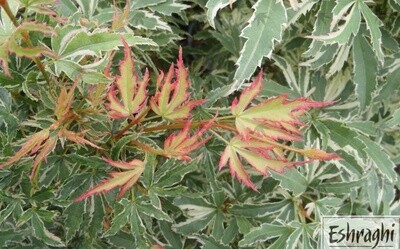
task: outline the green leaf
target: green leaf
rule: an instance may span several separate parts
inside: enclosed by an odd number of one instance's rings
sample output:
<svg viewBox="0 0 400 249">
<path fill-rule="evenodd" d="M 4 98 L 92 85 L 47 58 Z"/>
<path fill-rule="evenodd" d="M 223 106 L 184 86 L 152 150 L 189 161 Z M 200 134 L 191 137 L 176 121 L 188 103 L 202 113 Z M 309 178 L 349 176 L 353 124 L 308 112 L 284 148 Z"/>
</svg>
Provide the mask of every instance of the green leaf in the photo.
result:
<svg viewBox="0 0 400 249">
<path fill-rule="evenodd" d="M 84 83 L 91 84 L 95 84 L 108 83 L 112 81 L 103 74 L 93 69 L 90 69 L 86 68 L 75 62 L 67 60 L 59 60 L 54 63 L 56 70 L 56 74 L 60 75 L 60 72 L 64 72 L 71 80 L 74 80 L 80 77 Z"/>
<path fill-rule="evenodd" d="M 322 143 L 322 149 L 326 150 L 327 146 L 328 146 L 328 142 L 330 139 L 329 130 L 323 123 L 318 120 L 313 120 L 313 122 L 312 123 L 318 133 Z"/>
<path fill-rule="evenodd" d="M 248 220 L 250 219 L 241 216 L 237 216 L 236 219 L 238 230 L 240 234 L 246 234 L 250 232 L 250 230 L 255 226 Z"/>
<path fill-rule="evenodd" d="M 37 81 L 38 72 L 34 71 L 30 71 L 32 72 L 29 72 L 26 78 L 23 82 L 22 85 L 22 89 L 24 93 L 25 93 L 27 97 L 33 101 L 37 102 L 40 100 L 34 96 L 31 92 L 29 88 L 29 86 L 30 84 L 37 85 L 38 82 Z"/>
<path fill-rule="evenodd" d="M 4 73 L 5 72 L 0 72 L 0 87 L 11 88 L 17 87 L 23 84 L 24 79 L 22 76 L 18 74 L 13 74 L 15 73 L 11 72 L 13 78 L 11 78 Z"/>
<path fill-rule="evenodd" d="M 318 69 L 327 64 L 331 63 L 334 59 L 337 54 L 338 54 L 340 47 L 336 44 L 330 44 L 322 46 L 320 50 L 316 52 L 316 54 L 311 56 L 311 57 L 312 58 L 305 62 L 301 63 L 302 66 L 308 66 L 312 68 L 313 69 Z"/>
<path fill-rule="evenodd" d="M 79 9 L 83 12 L 84 16 L 90 19 L 92 19 L 91 18 L 95 12 L 98 5 L 98 0 L 76 0 L 80 8 Z"/>
<path fill-rule="evenodd" d="M 132 1 L 131 9 L 134 9 L 132 10 L 148 7 L 155 6 L 162 3 L 166 2 L 166 0 L 148 0 L 144 1 Z"/>
<path fill-rule="evenodd" d="M 58 14 L 59 12 L 61 16 L 69 16 L 76 12 L 78 9 L 74 2 L 73 2 L 69 0 L 61 0 L 53 3 L 58 10 Z"/>
<path fill-rule="evenodd" d="M 183 164 L 179 161 L 175 160 L 169 160 L 159 167 L 156 173 L 155 187 L 156 186 L 165 188 L 170 187 L 181 182 L 184 176 L 189 173 L 197 169 L 198 165 L 198 161 L 194 160 L 188 164 Z"/>
<path fill-rule="evenodd" d="M 381 200 L 381 196 L 380 191 L 381 193 L 382 189 L 379 183 L 378 175 L 377 175 L 375 170 L 371 170 L 368 177 L 367 181 L 364 186 L 367 190 L 367 192 L 371 209 L 372 213 L 375 215 L 379 215 L 379 212 Z"/>
<path fill-rule="evenodd" d="M 360 104 L 360 111 L 362 111 L 368 106 L 369 106 L 372 98 L 372 94 L 376 88 L 377 82 L 376 78 L 377 76 L 377 66 L 376 58 L 371 48 L 364 37 L 361 35 L 359 35 L 354 38 L 353 53 L 353 60 L 354 66 L 353 70 L 354 74 L 354 82 L 356 85 L 356 90 Z"/>
<path fill-rule="evenodd" d="M 203 245 L 202 249 L 229 249 L 232 247 L 229 247 L 220 243 L 216 238 L 212 236 L 208 236 L 203 234 L 199 235 L 195 235 L 194 237 Z"/>
<path fill-rule="evenodd" d="M 103 221 L 105 214 L 105 206 L 104 199 L 98 196 L 93 197 L 89 199 L 91 200 L 85 200 L 86 204 L 85 206 L 86 210 L 86 215 L 88 215 L 88 222 L 85 227 L 88 232 L 89 236 L 94 237 L 103 230 Z"/>
<path fill-rule="evenodd" d="M 0 211 L 0 218 L 2 221 L 6 221 L 11 214 L 12 214 L 14 210 L 19 204 L 18 202 L 11 202 L 13 203 L 9 204 L 4 208 Z"/>
<path fill-rule="evenodd" d="M 121 210 L 116 210 L 116 214 L 113 218 L 111 226 L 107 232 L 106 233 L 107 236 L 115 235 L 117 232 L 121 230 L 123 226 L 124 226 L 129 222 L 131 214 L 131 203 L 126 199 L 121 199 L 120 204 L 122 208 Z"/>
<path fill-rule="evenodd" d="M 294 92 L 296 92 L 299 96 L 301 93 L 301 91 L 295 75 L 294 74 L 292 67 L 285 58 L 282 57 L 277 55 L 273 55 L 271 57 L 272 59 L 275 63 L 274 64 L 279 67 L 282 71 L 286 80 L 286 82 Z"/>
<path fill-rule="evenodd" d="M 333 43 L 344 44 L 348 42 L 351 38 L 353 34 L 354 37 L 358 32 L 361 22 L 361 14 L 359 9 L 356 3 L 352 0 L 345 0 L 343 1 L 339 1 L 333 10 L 334 15 L 333 18 L 333 24 L 337 23 L 341 19 L 342 19 L 344 14 L 346 14 L 346 10 L 351 9 L 348 15 L 345 19 L 346 19 L 345 23 L 338 27 L 337 30 L 326 35 L 312 36 L 309 37 L 314 39 L 323 41 L 329 44 Z"/>
<path fill-rule="evenodd" d="M 207 17 L 208 21 L 213 28 L 215 29 L 215 24 L 214 20 L 217 14 L 217 12 L 232 3 L 236 2 L 236 0 L 208 0 L 206 5 L 207 11 Z"/>
<path fill-rule="evenodd" d="M 291 224 L 292 226 L 292 223 L 296 223 L 297 227 L 298 226 L 290 235 L 286 243 L 286 249 L 294 249 L 298 248 L 300 238 L 302 237 L 300 236 L 305 236 L 304 234 L 306 225 L 305 224 L 303 225 L 299 224 L 296 222 L 292 222 Z"/>
<path fill-rule="evenodd" d="M 358 131 L 363 133 L 367 135 L 376 136 L 377 131 L 375 122 L 370 121 L 350 121 L 352 122 L 347 122 L 347 124 L 350 129 Z"/>
<path fill-rule="evenodd" d="M 352 130 L 348 128 L 344 122 L 339 122 L 331 120 L 323 120 L 323 124 L 329 129 L 330 133 L 331 140 L 341 148 L 342 148 L 351 155 L 357 159 L 364 159 L 368 157 L 364 150 L 365 144 L 358 138 L 359 134 Z"/>
<path fill-rule="evenodd" d="M 379 28 L 381 25 L 382 27 L 382 22 L 372 11 L 367 5 L 365 1 L 360 1 L 359 4 L 360 9 L 366 22 L 367 27 L 370 33 L 372 45 L 376 56 L 381 63 L 383 63 L 384 58 L 384 54 L 381 47 L 382 43 L 382 34 Z"/>
<path fill-rule="evenodd" d="M 213 89 L 207 93 L 206 97 L 204 98 L 208 100 L 204 103 L 205 108 L 206 107 L 212 107 L 212 105 L 216 102 L 222 97 L 229 91 L 230 87 L 228 85 L 226 86 L 225 86 Z"/>
<path fill-rule="evenodd" d="M 307 14 L 318 1 L 319 0 L 309 0 L 301 3 L 299 3 L 295 4 L 298 6 L 294 7 L 292 4 L 292 8 L 287 9 L 288 21 L 288 25 L 291 25 L 295 23 L 299 20 L 299 18 Z M 297 2 L 297 0 L 290 0 L 290 2 Z"/>
<path fill-rule="evenodd" d="M 330 25 L 332 21 L 333 16 L 332 11 L 335 5 L 335 1 L 322 1 L 318 12 L 316 21 L 314 25 L 314 29 L 312 34 L 313 36 L 317 36 L 325 34 L 329 32 L 330 30 Z M 317 40 L 313 39 L 308 49 L 304 54 L 305 57 L 315 57 L 316 55 L 321 49 L 324 44 L 322 41 Z"/>
<path fill-rule="evenodd" d="M 381 101 L 386 101 L 391 98 L 392 94 L 400 87 L 400 84 L 398 84 L 398 80 L 400 77 L 400 68 L 397 68 L 397 69 L 389 73 L 386 77 L 386 82 L 382 87 L 382 88 L 379 93 L 379 94 L 376 98 L 376 100 Z"/>
<path fill-rule="evenodd" d="M 39 239 L 49 246 L 58 247 L 65 247 L 65 245 L 61 240 L 61 239 L 49 231 L 48 231 L 43 222 L 37 213 L 33 213 L 31 220 L 33 230 L 35 237 Z"/>
<path fill-rule="evenodd" d="M 142 10 L 136 10 L 130 13 L 130 25 L 131 25 L 139 29 L 156 30 L 165 30 L 171 32 L 172 32 L 171 27 L 166 22 L 162 21 L 160 17 L 148 11 Z"/>
<path fill-rule="evenodd" d="M 75 163 L 82 166 L 83 165 L 88 166 L 94 169 L 101 169 L 103 170 L 109 168 L 109 165 L 104 160 L 97 156 L 85 156 L 77 154 L 70 154 L 72 155 L 68 155 L 65 159 L 73 163 Z"/>
<path fill-rule="evenodd" d="M 288 87 L 278 83 L 270 79 L 268 79 L 266 83 L 263 83 L 263 86 L 261 91 L 259 95 L 262 96 L 272 97 L 284 94 L 288 94 L 288 96 L 292 99 L 301 97 L 299 93 Z"/>
<path fill-rule="evenodd" d="M 3 124 L 5 127 L 5 128 L 7 136 L 7 141 L 12 141 L 15 137 L 18 131 L 19 125 L 19 121 L 17 117 L 13 115 L 5 108 L 0 105 L 0 131 L 2 130 L 1 127 Z"/>
<path fill-rule="evenodd" d="M 361 179 L 354 181 L 346 181 L 336 182 L 322 183 L 317 186 L 317 188 L 320 192 L 327 193 L 332 193 L 337 195 L 342 194 L 348 194 L 351 192 L 348 190 L 362 186 L 365 180 L 365 178 L 361 178 Z"/>
<path fill-rule="evenodd" d="M 247 39 L 240 53 L 240 57 L 236 63 L 238 67 L 234 76 L 234 82 L 231 87 L 230 92 L 240 89 L 243 82 L 251 77 L 258 66 L 260 66 L 263 57 L 270 57 L 274 48 L 274 41 L 280 41 L 282 38 L 283 26 L 287 20 L 286 11 L 282 1 L 259 0 L 253 5 L 254 12 L 249 21 L 249 23 L 242 31 L 241 36 Z"/>
<path fill-rule="evenodd" d="M 393 128 L 400 125 L 400 109 L 395 110 L 392 114 L 392 116 L 384 125 L 384 126 L 389 128 Z"/>
<path fill-rule="evenodd" d="M 119 248 L 132 248 L 130 247 L 134 246 L 134 237 L 130 234 L 120 230 L 118 233 L 112 236 L 108 236 L 107 239 L 111 244 Z"/>
<path fill-rule="evenodd" d="M 138 212 L 137 207 L 132 205 L 131 209 L 131 213 L 129 221 L 131 233 L 135 238 L 137 246 L 137 248 L 149 248 L 150 244 L 145 235 L 146 231 L 145 225 L 140 217 Z"/>
<path fill-rule="evenodd" d="M 360 136 L 360 140 L 366 145 L 364 150 L 368 155 L 369 159 L 371 159 L 374 164 L 375 167 L 392 183 L 396 182 L 397 178 L 397 174 L 394 169 L 395 165 L 394 164 L 389 158 L 384 149 L 378 144 L 374 142 L 368 138 L 364 136 Z"/>
<path fill-rule="evenodd" d="M 339 198 L 335 197 L 329 197 L 329 196 L 318 200 L 313 203 L 314 205 L 315 220 L 319 222 L 322 218 L 322 216 L 333 215 L 335 215 L 340 206 L 343 202 L 343 200 Z"/>
<path fill-rule="evenodd" d="M 17 230 L 16 232 L 15 228 L 11 228 L 13 229 L 1 230 L 0 235 L 0 246 L 4 247 L 2 248 L 7 248 L 10 244 L 15 243 L 19 243 L 25 239 L 26 239 L 26 236 L 29 236 L 31 232 L 29 229 L 21 230 Z"/>
<path fill-rule="evenodd" d="M 123 37 L 129 46 L 139 46 L 143 45 L 153 47 L 157 47 L 157 44 L 150 39 L 132 35 L 133 34 L 122 34 L 105 32 L 89 33 L 79 30 L 65 28 L 65 29 L 57 29 L 58 36 L 52 36 L 52 44 L 58 55 L 58 59 L 60 60 L 88 55 L 100 56 L 102 51 L 118 50 L 118 46 L 122 46 L 121 37 Z"/>
<path fill-rule="evenodd" d="M 229 212 L 237 216 L 240 216 L 252 218 L 258 218 L 267 216 L 272 214 L 278 212 L 290 203 L 290 201 L 286 199 L 279 202 L 258 203 L 250 204 L 237 204 L 233 205 L 229 208 Z"/>
<path fill-rule="evenodd" d="M 167 16 L 171 16 L 172 14 L 181 12 L 181 11 L 186 9 L 190 7 L 189 5 L 184 4 L 176 2 L 176 0 L 166 0 L 166 1 L 153 6 L 151 6 L 148 8 L 152 10 L 152 11 L 160 13 Z"/>
<path fill-rule="evenodd" d="M 225 245 L 229 244 L 236 236 L 238 233 L 238 227 L 237 223 L 235 219 L 231 219 L 228 223 L 225 230 L 223 235 L 221 238 L 221 242 Z"/>
<path fill-rule="evenodd" d="M 186 221 L 173 225 L 174 230 L 175 230 L 179 233 L 186 235 L 194 233 L 199 231 L 203 229 L 212 222 L 214 217 L 216 213 L 216 208 L 214 207 L 208 202 L 204 199 L 200 198 L 192 198 L 182 197 L 174 199 L 174 205 L 177 205 L 180 209 L 184 211 L 187 217 L 190 217 Z"/>
<path fill-rule="evenodd" d="M 121 138 L 115 143 L 111 149 L 110 154 L 111 159 L 115 160 L 119 160 L 117 159 L 120 158 L 120 155 L 125 146 L 132 141 L 137 139 L 137 135 L 136 134 L 134 135 L 127 135 Z"/>
<path fill-rule="evenodd" d="M 139 211 L 147 216 L 155 218 L 157 220 L 164 220 L 169 222 L 173 222 L 173 220 L 164 212 L 159 208 L 152 205 L 153 204 L 145 203 L 140 203 L 142 204 L 138 205 L 138 209 Z"/>
<path fill-rule="evenodd" d="M 215 215 L 212 229 L 212 235 L 214 238 L 218 238 L 219 241 L 220 239 L 224 233 L 224 221 L 225 219 L 224 214 L 222 211 L 218 210 Z"/>
<path fill-rule="evenodd" d="M 172 230 L 171 223 L 166 222 L 161 220 L 162 221 L 159 221 L 160 226 L 160 230 L 163 235 L 163 236 L 167 242 L 168 242 L 170 247 L 166 247 L 166 248 L 173 249 L 181 249 L 183 246 L 182 240 L 180 236 Z"/>
<path fill-rule="evenodd" d="M 293 192 L 294 196 L 302 193 L 306 191 L 308 184 L 307 179 L 302 175 L 299 172 L 296 168 L 291 168 L 293 169 L 287 169 L 286 168 L 285 173 L 281 174 L 271 171 L 270 172 L 271 176 L 275 179 L 280 181 L 280 185 L 284 188 L 288 190 Z"/>
<path fill-rule="evenodd" d="M 261 242 L 273 238 L 282 236 L 287 233 L 288 229 L 287 227 L 280 225 L 271 224 L 267 223 L 265 223 L 261 225 L 261 226 L 253 228 L 249 233 L 245 234 L 243 239 L 239 242 L 239 246 L 250 246 L 258 242 Z"/>
<path fill-rule="evenodd" d="M 193 234 L 202 230 L 211 223 L 214 217 L 214 213 L 210 213 L 200 218 L 192 218 L 188 219 L 184 222 L 181 222 L 175 225 L 173 225 L 174 230 L 179 233 L 185 235 Z"/>
<path fill-rule="evenodd" d="M 70 204 L 66 209 L 65 207 L 64 213 L 66 218 L 65 220 L 66 236 L 66 240 L 67 242 L 71 241 L 79 230 L 83 221 L 84 209 L 84 202 L 80 202 L 78 203 L 74 203 Z"/>
</svg>

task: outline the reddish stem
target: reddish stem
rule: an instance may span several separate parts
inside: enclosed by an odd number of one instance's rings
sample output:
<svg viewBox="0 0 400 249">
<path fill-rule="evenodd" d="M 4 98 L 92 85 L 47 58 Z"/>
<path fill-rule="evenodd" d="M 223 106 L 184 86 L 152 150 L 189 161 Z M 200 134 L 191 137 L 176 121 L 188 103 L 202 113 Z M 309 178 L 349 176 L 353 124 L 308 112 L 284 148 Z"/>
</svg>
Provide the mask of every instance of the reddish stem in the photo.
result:
<svg viewBox="0 0 400 249">
<path fill-rule="evenodd" d="M 150 109 L 149 106 L 145 111 L 136 118 L 132 120 L 129 124 L 120 131 L 119 131 L 115 137 L 117 139 L 121 138 L 125 133 L 127 131 L 132 127 L 140 122 L 147 114 Z"/>
</svg>

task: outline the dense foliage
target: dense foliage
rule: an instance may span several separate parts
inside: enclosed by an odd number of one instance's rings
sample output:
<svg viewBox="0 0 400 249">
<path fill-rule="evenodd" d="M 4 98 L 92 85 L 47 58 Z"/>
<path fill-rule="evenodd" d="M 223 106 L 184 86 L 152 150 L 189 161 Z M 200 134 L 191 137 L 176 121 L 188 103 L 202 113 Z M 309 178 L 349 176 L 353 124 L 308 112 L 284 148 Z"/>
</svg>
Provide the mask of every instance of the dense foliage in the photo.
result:
<svg viewBox="0 0 400 249">
<path fill-rule="evenodd" d="M 1 248 L 232 248 L 316 248 L 319 238 L 320 223 L 322 215 L 400 215 L 400 207 L 396 190 L 400 185 L 395 165 L 400 163 L 400 99 L 399 90 L 400 68 L 400 2 L 396 0 L 302 0 L 198 0 L 114 0 L 1 0 L 0 33 L 0 243 Z"/>
</svg>

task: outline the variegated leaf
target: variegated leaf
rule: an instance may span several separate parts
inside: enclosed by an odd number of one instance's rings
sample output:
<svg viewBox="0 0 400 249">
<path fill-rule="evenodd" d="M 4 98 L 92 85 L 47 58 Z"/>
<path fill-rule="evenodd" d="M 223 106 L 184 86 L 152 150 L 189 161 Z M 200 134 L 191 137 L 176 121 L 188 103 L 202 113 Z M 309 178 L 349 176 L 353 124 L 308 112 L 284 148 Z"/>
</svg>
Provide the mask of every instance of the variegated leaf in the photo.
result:
<svg viewBox="0 0 400 249">
<path fill-rule="evenodd" d="M 143 172 L 145 167 L 145 162 L 135 159 L 129 162 L 118 161 L 114 161 L 109 159 L 103 158 L 108 164 L 116 168 L 124 170 L 120 172 L 114 171 L 110 173 L 111 178 L 103 181 L 75 199 L 74 198 L 74 202 L 80 201 L 94 195 L 107 192 L 119 186 L 120 191 L 116 198 L 122 197 L 126 192 L 130 188 L 136 183 Z"/>
<path fill-rule="evenodd" d="M 11 33 L 3 38 L 0 39 L 0 61 L 2 65 L 4 71 L 7 76 L 10 76 L 9 66 L 8 68 L 9 53 L 14 53 L 18 56 L 32 58 L 38 57 L 43 54 L 52 55 L 54 54 L 47 48 L 43 46 L 34 46 L 28 47 L 20 45 L 20 41 L 26 39 L 27 35 L 31 32 L 38 32 L 47 35 L 54 35 L 55 33 L 52 27 L 42 24 L 31 22 L 23 23 L 14 30 L 9 32 Z"/>
<path fill-rule="evenodd" d="M 147 86 L 149 78 L 149 74 L 147 70 L 142 80 L 138 82 L 138 77 L 137 73 L 134 73 L 134 60 L 131 54 L 130 48 L 123 38 L 122 40 L 124 47 L 124 54 L 125 52 L 124 60 L 120 63 L 119 67 L 120 75 L 116 77 L 115 84 L 111 88 L 107 95 L 109 102 L 108 106 L 110 110 L 109 115 L 112 118 L 124 118 L 129 117 L 140 112 L 146 103 L 147 97 Z M 115 86 L 117 87 L 121 102 L 117 97 Z"/>
<path fill-rule="evenodd" d="M 256 191 L 257 191 L 255 186 L 251 181 L 249 175 L 246 170 L 241 161 L 242 158 L 257 171 L 264 175 L 268 175 L 268 170 L 273 170 L 282 173 L 284 168 L 293 166 L 305 162 L 291 162 L 286 159 L 281 157 L 276 151 L 276 146 L 264 141 L 253 139 L 246 141 L 238 136 L 232 138 L 222 154 L 219 164 L 219 170 L 229 162 L 229 166 L 231 175 L 237 178 L 242 183 Z"/>
<path fill-rule="evenodd" d="M 308 100 L 304 98 L 300 98 L 293 100 L 288 100 L 286 95 L 282 95 L 269 99 L 247 109 L 250 103 L 261 90 L 262 86 L 262 72 L 260 72 L 256 79 L 248 89 L 244 90 L 239 99 L 236 98 L 231 105 L 231 113 L 236 117 L 235 122 L 236 127 L 240 135 L 245 138 L 249 138 L 249 134 L 256 134 L 263 137 L 267 137 L 275 140 L 280 139 L 291 141 L 299 141 L 301 133 L 298 126 L 303 124 L 299 119 L 299 118 L 305 111 L 313 107 L 320 107 L 332 104 L 331 102 L 316 102 Z"/>
<path fill-rule="evenodd" d="M 176 134 L 172 134 L 168 137 L 166 139 L 164 143 L 164 149 L 162 155 L 169 157 L 173 157 L 182 160 L 191 160 L 188 154 L 192 151 L 198 148 L 206 143 L 209 139 L 201 139 L 201 137 L 212 125 L 215 119 L 211 119 L 208 123 L 204 124 L 202 128 L 195 132 L 195 134 L 191 137 L 189 133 L 192 121 L 187 121 L 184 128 Z"/>
<path fill-rule="evenodd" d="M 234 76 L 234 81 L 228 93 L 231 93 L 236 90 L 239 90 L 244 81 L 251 77 L 257 67 L 261 65 L 263 57 L 270 57 L 274 48 L 274 42 L 282 40 L 282 35 L 287 19 L 287 13 L 282 1 L 266 0 L 258 0 L 253 6 L 254 12 L 247 26 L 242 31 L 241 36 L 247 39 L 240 53 L 240 56 L 236 63 L 238 67 Z"/>
<path fill-rule="evenodd" d="M 83 137 L 83 133 L 85 132 L 78 133 L 67 130 L 65 128 L 61 128 L 58 134 L 59 137 L 62 138 L 64 137 L 69 140 L 76 143 L 84 145 L 90 145 L 91 147 L 103 150 L 101 147 L 91 142 L 84 138 Z"/>
<path fill-rule="evenodd" d="M 188 72 L 183 63 L 182 54 L 182 50 L 180 47 L 178 62 L 177 60 L 176 76 L 174 80 L 174 67 L 172 64 L 168 72 L 165 76 L 161 71 L 157 81 L 157 91 L 150 101 L 150 105 L 153 111 L 157 114 L 168 120 L 179 120 L 188 118 L 190 115 L 190 111 L 196 106 L 204 103 L 204 100 L 195 100 L 189 101 L 190 93 L 188 92 L 190 84 L 188 77 Z"/>
<path fill-rule="evenodd" d="M 45 129 L 38 132 L 31 136 L 15 155 L 8 159 L 8 161 L 2 164 L 0 164 L 0 169 L 6 166 L 12 165 L 30 152 L 35 153 L 41 148 L 43 143 L 48 139 L 50 134 L 50 130 L 49 129 Z"/>
<path fill-rule="evenodd" d="M 54 112 L 54 113 L 58 120 L 60 120 L 70 111 L 70 107 L 71 107 L 74 95 L 73 94 L 76 87 L 78 83 L 76 80 L 68 92 L 67 91 L 64 85 L 63 87 L 62 87 L 58 98 Z"/>
<path fill-rule="evenodd" d="M 216 16 L 218 11 L 223 8 L 229 5 L 232 7 L 232 4 L 237 1 L 235 0 L 208 0 L 206 5 L 207 11 L 207 17 L 208 21 L 213 28 L 215 28 L 215 24 L 214 20 Z"/>
<path fill-rule="evenodd" d="M 333 10 L 334 15 L 333 16 L 333 20 L 331 23 L 331 28 L 330 28 L 332 32 L 326 35 L 314 36 L 309 37 L 317 40 L 321 40 L 327 43 L 335 43 L 344 44 L 348 42 L 352 35 L 355 36 L 358 32 L 361 22 L 361 13 L 359 9 L 358 4 L 353 0 L 346 0 L 338 3 Z M 334 26 L 338 24 L 342 19 L 345 23 L 337 27 L 336 31 L 332 31 Z M 346 14 L 349 9 L 350 11 L 347 16 Z"/>
</svg>

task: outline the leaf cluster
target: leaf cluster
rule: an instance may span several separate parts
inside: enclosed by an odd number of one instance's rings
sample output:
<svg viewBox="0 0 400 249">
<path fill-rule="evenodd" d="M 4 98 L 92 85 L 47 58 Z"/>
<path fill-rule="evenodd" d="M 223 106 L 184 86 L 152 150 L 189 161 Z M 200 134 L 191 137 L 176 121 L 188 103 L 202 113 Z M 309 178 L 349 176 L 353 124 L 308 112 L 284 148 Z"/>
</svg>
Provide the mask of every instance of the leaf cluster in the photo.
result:
<svg viewBox="0 0 400 249">
<path fill-rule="evenodd" d="M 0 20 L 0 221 L 0 248 L 315 248 L 319 242 L 321 217 L 325 215 L 400 215 L 399 193 L 400 183 L 396 165 L 400 164 L 399 59 L 399 2 L 395 0 L 379 1 L 352 0 L 334 1 L 310 0 L 256 0 L 246 1 L 224 0 L 193 1 L 171 0 L 127 1 L 87 0 L 26 0 L 10 1 L 2 0 Z"/>
</svg>

